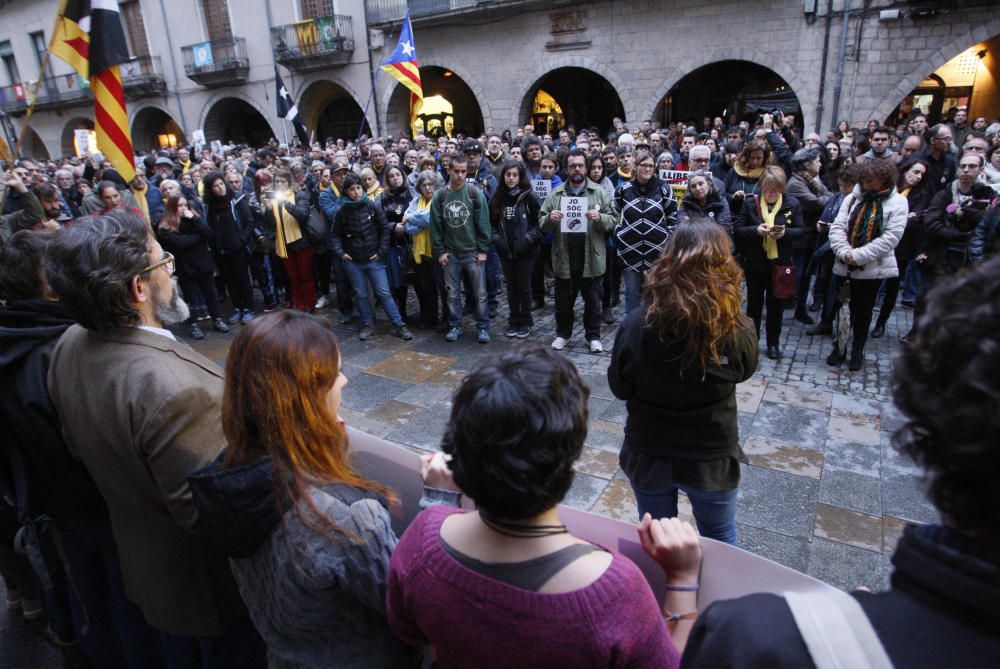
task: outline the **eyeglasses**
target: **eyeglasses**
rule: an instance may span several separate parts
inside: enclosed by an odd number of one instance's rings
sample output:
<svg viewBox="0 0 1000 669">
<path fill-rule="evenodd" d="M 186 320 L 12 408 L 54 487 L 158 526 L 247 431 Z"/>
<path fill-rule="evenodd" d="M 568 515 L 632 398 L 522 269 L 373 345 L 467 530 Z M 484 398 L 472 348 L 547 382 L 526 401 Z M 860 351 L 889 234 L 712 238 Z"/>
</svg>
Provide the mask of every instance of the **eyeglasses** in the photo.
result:
<svg viewBox="0 0 1000 669">
<path fill-rule="evenodd" d="M 638 165 L 639 168 L 648 169 L 652 169 L 656 166 L 652 163 L 642 163 Z"/>
<path fill-rule="evenodd" d="M 164 257 L 160 260 L 141 270 L 138 274 L 145 274 L 164 265 L 170 273 L 174 273 L 175 267 L 175 258 L 170 252 L 164 252 Z"/>
</svg>

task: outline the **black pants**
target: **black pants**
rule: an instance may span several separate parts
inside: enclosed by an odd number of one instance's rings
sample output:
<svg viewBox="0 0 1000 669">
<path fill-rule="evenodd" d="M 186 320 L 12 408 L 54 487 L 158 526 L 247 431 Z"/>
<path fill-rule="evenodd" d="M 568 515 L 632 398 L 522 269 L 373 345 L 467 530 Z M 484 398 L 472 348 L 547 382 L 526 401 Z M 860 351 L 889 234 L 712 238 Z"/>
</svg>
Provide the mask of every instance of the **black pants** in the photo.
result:
<svg viewBox="0 0 1000 669">
<path fill-rule="evenodd" d="M 253 296 L 249 270 L 249 255 L 244 252 L 230 254 L 225 254 L 218 256 L 220 270 L 224 277 L 235 309 L 244 310 L 253 310 Z"/>
<path fill-rule="evenodd" d="M 586 339 L 591 341 L 600 339 L 601 301 L 603 290 L 603 275 L 585 279 L 581 273 L 572 273 L 569 279 L 555 278 L 556 325 L 556 335 L 566 339 L 571 337 L 574 318 L 574 309 L 578 294 L 583 296 L 584 306 L 583 322 Z"/>
<path fill-rule="evenodd" d="M 330 288 L 332 264 L 332 253 L 323 248 L 317 246 L 314 258 L 314 269 L 316 277 L 317 290 L 319 295 L 324 296 L 328 295 Z"/>
<path fill-rule="evenodd" d="M 425 327 L 436 327 L 440 321 L 438 281 L 436 275 L 440 266 L 437 262 L 425 256 L 420 264 L 416 264 L 417 280 L 414 285 L 419 305 L 419 316 L 420 324 Z"/>
<path fill-rule="evenodd" d="M 603 277 L 603 284 L 602 307 L 607 308 L 612 307 L 617 305 L 620 299 L 622 279 L 622 274 L 623 266 L 615 248 L 612 247 L 607 249 L 607 269 Z"/>
<path fill-rule="evenodd" d="M 882 280 L 878 279 L 850 279 L 850 296 L 849 307 L 852 332 L 852 347 L 857 348 L 863 348 L 867 340 L 873 314 L 874 307 Z M 848 279 L 837 276 L 838 287 Z"/>
<path fill-rule="evenodd" d="M 199 292 L 203 297 L 212 319 L 221 318 L 222 314 L 215 288 L 213 272 L 204 272 L 178 278 L 181 289 L 187 299 Z M 197 322 L 193 314 L 188 323 Z"/>
<path fill-rule="evenodd" d="M 888 321 L 894 309 L 900 288 L 901 282 L 905 276 L 907 268 L 913 256 L 902 257 L 897 254 L 896 258 L 899 275 L 897 277 L 891 278 L 885 280 L 885 289 L 881 308 L 877 323 L 884 326 Z"/>
<path fill-rule="evenodd" d="M 772 291 L 772 278 L 770 273 L 747 271 L 745 277 L 747 288 L 747 314 L 754 322 L 757 333 L 759 338 L 763 309 L 766 303 L 767 314 L 766 321 L 766 342 L 768 347 L 779 346 L 780 337 L 782 328 L 782 314 L 784 307 L 784 302 L 774 297 Z"/>
<path fill-rule="evenodd" d="M 353 291 L 343 265 L 343 260 L 338 257 L 334 257 L 333 253 L 328 253 L 327 256 L 330 260 L 333 269 L 335 286 L 337 291 L 337 304 L 338 310 L 341 314 L 346 315 L 352 314 L 354 310 L 353 295 Z"/>
<path fill-rule="evenodd" d="M 533 298 L 535 301 L 544 302 L 544 298 L 546 293 L 544 279 L 546 266 L 551 271 L 552 266 L 551 261 L 552 244 L 543 242 L 539 246 L 539 254 L 533 266 L 531 280 Z"/>
<path fill-rule="evenodd" d="M 512 259 L 505 257 L 501 254 L 500 262 L 507 286 L 507 295 L 510 314 L 508 323 L 511 328 L 530 327 L 534 324 L 531 312 L 532 302 L 532 275 L 537 256 L 533 254 L 527 254 Z"/>
</svg>

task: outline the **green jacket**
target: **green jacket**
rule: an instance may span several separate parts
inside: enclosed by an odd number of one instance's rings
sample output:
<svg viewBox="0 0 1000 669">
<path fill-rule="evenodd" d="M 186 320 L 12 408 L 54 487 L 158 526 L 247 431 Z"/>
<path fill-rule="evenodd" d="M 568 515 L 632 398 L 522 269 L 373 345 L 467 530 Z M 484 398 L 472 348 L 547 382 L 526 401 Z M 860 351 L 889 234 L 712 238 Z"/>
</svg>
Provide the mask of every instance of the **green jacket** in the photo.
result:
<svg viewBox="0 0 1000 669">
<path fill-rule="evenodd" d="M 473 188 L 466 184 L 457 191 L 453 191 L 447 185 L 436 193 L 432 199 L 430 210 L 430 236 L 433 256 L 436 259 L 446 252 L 452 253 L 474 251 L 485 253 L 489 251 L 492 235 L 489 217 L 488 205 L 481 189 L 477 187 Z"/>
<path fill-rule="evenodd" d="M 28 191 L 19 196 L 24 209 L 0 217 L 0 242 L 5 242 L 16 232 L 26 229 L 31 229 L 44 218 L 44 211 L 39 200 L 29 189 Z"/>
<path fill-rule="evenodd" d="M 587 179 L 586 184 L 586 193 L 588 201 L 588 211 L 596 207 L 600 210 L 600 218 L 596 221 L 590 221 L 586 233 L 585 252 L 583 278 L 601 277 L 606 271 L 606 236 L 614 229 L 616 217 L 612 210 L 611 201 L 601 186 Z M 551 191 L 544 201 L 540 211 L 540 227 L 543 232 L 555 231 L 552 246 L 552 259 L 553 273 L 557 278 L 570 279 L 570 266 L 566 235 L 561 232 L 559 223 L 550 220 L 549 216 L 552 211 L 560 209 L 561 198 L 567 195 L 566 190 L 567 184 L 563 183 Z"/>
</svg>

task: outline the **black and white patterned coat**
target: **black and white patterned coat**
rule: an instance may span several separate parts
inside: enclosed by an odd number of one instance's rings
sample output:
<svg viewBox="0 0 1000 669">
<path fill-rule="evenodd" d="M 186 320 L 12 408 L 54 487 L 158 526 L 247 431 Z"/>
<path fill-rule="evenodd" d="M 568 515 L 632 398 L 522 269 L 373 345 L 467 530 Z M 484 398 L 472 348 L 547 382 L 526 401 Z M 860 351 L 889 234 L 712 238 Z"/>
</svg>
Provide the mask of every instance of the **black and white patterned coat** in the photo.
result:
<svg viewBox="0 0 1000 669">
<path fill-rule="evenodd" d="M 620 219 L 615 231 L 616 249 L 625 269 L 644 272 L 652 266 L 659 256 L 677 220 L 678 206 L 670 186 L 654 178 L 643 189 L 634 181 L 621 184 L 615 191 L 614 203 Z"/>
</svg>

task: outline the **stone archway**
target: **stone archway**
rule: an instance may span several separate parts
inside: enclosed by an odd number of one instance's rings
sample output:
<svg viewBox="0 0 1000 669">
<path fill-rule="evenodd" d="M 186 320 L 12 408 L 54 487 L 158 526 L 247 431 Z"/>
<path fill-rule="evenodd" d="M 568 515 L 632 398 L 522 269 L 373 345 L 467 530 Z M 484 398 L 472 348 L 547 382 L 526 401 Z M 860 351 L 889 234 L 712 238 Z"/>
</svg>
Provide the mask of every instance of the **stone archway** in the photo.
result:
<svg viewBox="0 0 1000 669">
<path fill-rule="evenodd" d="M 523 120 L 529 116 L 532 103 L 538 83 L 551 73 L 564 68 L 572 68 L 585 71 L 589 74 L 598 76 L 606 82 L 617 97 L 621 107 L 623 120 L 630 121 L 637 120 L 636 108 L 630 94 L 630 89 L 625 85 L 625 81 L 615 70 L 604 63 L 592 58 L 576 55 L 549 55 L 539 60 L 539 65 L 531 72 L 525 73 L 522 80 L 534 82 L 522 98 L 519 106 L 514 110 L 515 114 L 509 125 L 513 128 L 523 124 Z M 602 133 L 608 128 L 599 128 Z"/>
<path fill-rule="evenodd" d="M 477 94 L 464 78 L 453 70 L 437 66 L 422 66 L 420 68 L 421 80 L 425 99 L 438 96 L 451 104 L 452 112 L 449 119 L 432 117 L 425 114 L 421 115 L 428 128 L 433 127 L 435 131 L 428 133 L 433 136 L 443 133 L 450 135 L 460 132 L 470 136 L 476 136 L 484 130 L 484 115 Z M 410 94 L 409 89 L 398 83 L 392 90 L 388 100 L 386 111 L 386 127 L 389 131 L 408 130 L 409 122 Z"/>
<path fill-rule="evenodd" d="M 94 130 L 94 120 L 84 117 L 75 117 L 67 121 L 62 130 L 60 140 L 60 149 L 63 156 L 72 156 L 76 155 L 74 143 L 75 135 L 75 130 L 80 129 Z"/>
<path fill-rule="evenodd" d="M 404 131 L 409 127 L 409 96 L 403 92 L 405 88 L 390 76 L 382 74 L 378 85 L 377 94 L 379 102 L 379 117 L 381 121 L 382 134 Z M 431 57 L 421 60 L 420 68 L 425 97 L 437 94 L 428 90 L 425 72 L 434 69 L 450 72 L 468 87 L 479 111 L 480 124 L 491 125 L 495 122 L 488 97 L 472 73 L 460 65 L 456 67 L 439 59 Z"/>
<path fill-rule="evenodd" d="M 356 98 L 344 85 L 331 80 L 316 80 L 306 85 L 298 98 L 300 112 L 308 130 L 314 133 L 316 141 L 323 142 L 328 138 L 350 140 L 354 140 L 359 133 L 359 124 L 363 125 L 364 131 L 371 135 L 371 129 L 367 118 L 363 118 L 363 110 Z"/>
<path fill-rule="evenodd" d="M 522 98 L 520 105 L 521 115 L 518 120 L 519 125 L 530 123 L 535 126 L 536 133 L 554 134 L 563 126 L 573 125 L 577 127 L 596 127 L 602 135 L 610 128 L 615 117 L 626 118 L 624 107 L 619 93 L 607 79 L 599 74 L 581 67 L 570 66 L 553 69 L 534 81 Z M 546 110 L 535 110 L 534 104 L 540 92 L 553 101 L 553 106 Z"/>
<path fill-rule="evenodd" d="M 273 137 L 277 137 L 266 116 L 255 104 L 241 96 L 230 95 L 220 97 L 206 105 L 203 113 L 201 126 L 204 130 L 206 141 L 220 140 L 224 143 L 232 141 L 239 144 L 246 144 L 255 148 L 264 146 Z"/>
<path fill-rule="evenodd" d="M 44 142 L 34 128 L 29 126 L 25 131 L 19 149 L 20 155 L 24 158 L 29 158 L 39 160 L 47 160 L 51 158 L 50 153 Z M 73 155 L 72 151 L 63 155 Z"/>
<path fill-rule="evenodd" d="M 136 110 L 133 116 L 131 124 L 131 130 L 133 149 L 137 151 L 150 151 L 171 146 L 170 135 L 173 140 L 172 146 L 182 146 L 186 144 L 186 137 L 184 131 L 169 113 L 153 104 Z M 167 140 L 166 144 L 160 141 L 161 135 Z"/>
</svg>

